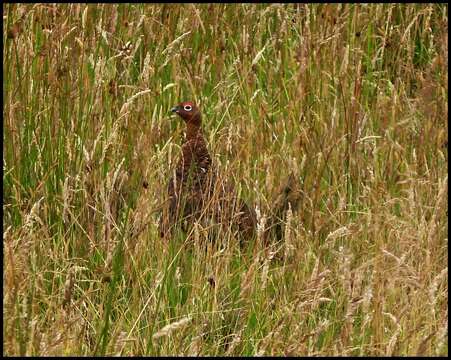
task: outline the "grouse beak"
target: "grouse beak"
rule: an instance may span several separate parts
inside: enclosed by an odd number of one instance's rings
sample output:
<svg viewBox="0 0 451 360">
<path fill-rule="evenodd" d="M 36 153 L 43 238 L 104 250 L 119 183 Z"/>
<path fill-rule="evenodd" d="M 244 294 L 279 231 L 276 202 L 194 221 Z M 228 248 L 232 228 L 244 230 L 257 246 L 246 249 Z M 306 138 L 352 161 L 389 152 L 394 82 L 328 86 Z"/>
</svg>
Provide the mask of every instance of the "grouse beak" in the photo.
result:
<svg viewBox="0 0 451 360">
<path fill-rule="evenodd" d="M 179 108 L 178 107 L 177 105 L 175 108 L 174 106 L 171 110 L 171 112 L 172 112 L 175 113 L 173 112 L 178 113 Z"/>
</svg>

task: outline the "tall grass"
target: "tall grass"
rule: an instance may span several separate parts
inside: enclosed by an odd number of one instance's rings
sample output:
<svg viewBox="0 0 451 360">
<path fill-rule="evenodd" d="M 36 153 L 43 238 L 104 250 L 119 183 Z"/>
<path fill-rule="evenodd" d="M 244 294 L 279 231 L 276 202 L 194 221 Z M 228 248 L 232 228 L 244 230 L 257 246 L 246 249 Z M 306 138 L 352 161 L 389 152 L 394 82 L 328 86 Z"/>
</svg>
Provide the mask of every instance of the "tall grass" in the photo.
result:
<svg viewBox="0 0 451 360">
<path fill-rule="evenodd" d="M 3 355 L 448 355 L 448 275 L 448 173 L 448 5 L 378 4 L 207 5 L 3 4 L 3 227 L 3 335 Z M 256 241 L 241 249 L 232 233 L 219 234 L 218 241 L 210 242 L 206 230 L 196 223 L 189 233 L 178 232 L 169 243 L 159 239 L 158 220 L 168 180 L 179 154 L 183 123 L 168 113 L 172 105 L 184 100 L 196 100 L 205 116 L 203 126 L 216 166 L 233 180 L 241 196 L 257 206 L 260 223 L 266 218 L 281 181 L 294 171 L 302 189 L 301 209 L 287 216 L 283 243 L 276 244 L 284 254 L 282 259 Z"/>
</svg>

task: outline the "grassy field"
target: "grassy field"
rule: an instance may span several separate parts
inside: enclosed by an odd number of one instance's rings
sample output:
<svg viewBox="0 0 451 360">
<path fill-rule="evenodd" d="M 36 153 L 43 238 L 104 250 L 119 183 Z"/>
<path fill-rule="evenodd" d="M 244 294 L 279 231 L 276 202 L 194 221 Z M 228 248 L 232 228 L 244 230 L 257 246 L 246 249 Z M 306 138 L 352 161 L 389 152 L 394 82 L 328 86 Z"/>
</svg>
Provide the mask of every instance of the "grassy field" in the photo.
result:
<svg viewBox="0 0 451 360">
<path fill-rule="evenodd" d="M 448 355 L 448 341 L 448 19 L 448 5 L 229 5 L 97 5 L 3 4 L 3 355 Z M 293 171 L 303 192 L 299 211 L 287 214 L 283 241 L 267 252 L 257 239 L 241 250 L 230 232 L 220 234 L 218 241 L 208 242 L 206 232 L 197 224 L 190 233 L 177 232 L 169 243 L 159 239 L 158 221 L 168 179 L 180 153 L 184 123 L 169 112 L 172 106 L 184 100 L 194 100 L 204 113 L 204 130 L 215 165 L 231 177 L 242 197 L 256 205 L 260 224 L 264 223 L 281 181 Z M 277 249 L 285 255 L 281 258 L 273 255 Z"/>
</svg>

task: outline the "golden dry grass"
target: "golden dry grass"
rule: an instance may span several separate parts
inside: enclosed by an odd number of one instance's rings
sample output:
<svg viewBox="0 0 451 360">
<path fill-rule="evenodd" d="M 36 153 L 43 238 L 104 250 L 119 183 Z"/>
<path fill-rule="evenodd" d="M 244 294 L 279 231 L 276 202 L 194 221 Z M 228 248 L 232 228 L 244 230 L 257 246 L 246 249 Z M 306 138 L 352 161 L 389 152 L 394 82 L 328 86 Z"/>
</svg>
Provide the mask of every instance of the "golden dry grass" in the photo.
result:
<svg viewBox="0 0 451 360">
<path fill-rule="evenodd" d="M 3 355 L 448 355 L 448 201 L 448 30 L 447 5 L 365 4 L 185 5 L 3 4 L 3 226 Z M 284 241 L 279 244 L 282 260 L 256 242 L 241 250 L 231 232 L 217 234 L 222 241 L 208 242 L 206 230 L 196 224 L 188 235 L 181 231 L 167 244 L 158 235 L 158 216 L 168 177 L 179 154 L 183 124 L 169 114 L 171 106 L 183 100 L 196 100 L 204 115 L 204 128 L 214 160 L 221 170 L 230 173 L 242 197 L 256 204 L 262 225 L 281 181 L 293 170 L 303 190 L 300 210 L 287 216 Z"/>
</svg>

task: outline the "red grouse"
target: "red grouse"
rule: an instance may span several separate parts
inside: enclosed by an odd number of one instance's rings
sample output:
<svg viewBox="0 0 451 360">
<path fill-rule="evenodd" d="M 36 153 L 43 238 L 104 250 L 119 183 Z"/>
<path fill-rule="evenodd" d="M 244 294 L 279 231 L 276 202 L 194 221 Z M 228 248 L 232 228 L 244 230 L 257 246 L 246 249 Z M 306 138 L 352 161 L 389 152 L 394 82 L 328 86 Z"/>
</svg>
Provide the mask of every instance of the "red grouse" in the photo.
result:
<svg viewBox="0 0 451 360">
<path fill-rule="evenodd" d="M 226 227 L 231 226 L 239 232 L 242 238 L 248 239 L 256 233 L 257 222 L 254 210 L 243 201 L 237 197 L 233 187 L 230 183 L 221 179 L 213 165 L 201 127 L 201 113 L 193 102 L 182 102 L 171 110 L 183 119 L 186 125 L 186 137 L 182 146 L 182 153 L 176 167 L 174 175 L 170 178 L 168 186 L 168 202 L 164 208 L 160 224 L 160 233 L 162 237 L 171 235 L 174 228 L 177 224 L 184 223 L 189 225 L 196 221 L 208 220 Z M 299 198 L 295 185 L 294 177 L 290 175 L 287 185 L 283 186 L 271 218 L 269 223 L 277 238 L 281 237 L 282 212 L 289 208 L 288 202 L 294 210 L 297 205 Z"/>
</svg>

